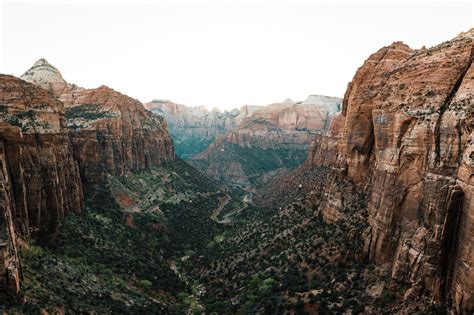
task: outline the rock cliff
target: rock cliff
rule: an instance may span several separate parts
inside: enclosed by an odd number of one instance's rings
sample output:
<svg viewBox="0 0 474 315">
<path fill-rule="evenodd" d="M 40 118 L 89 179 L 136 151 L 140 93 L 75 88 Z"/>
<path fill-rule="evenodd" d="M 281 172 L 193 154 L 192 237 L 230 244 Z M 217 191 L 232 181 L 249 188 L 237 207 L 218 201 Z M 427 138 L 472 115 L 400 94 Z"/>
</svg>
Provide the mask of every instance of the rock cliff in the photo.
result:
<svg viewBox="0 0 474 315">
<path fill-rule="evenodd" d="M 61 218 L 69 211 L 80 211 L 82 207 L 82 191 L 78 166 L 73 157 L 73 152 L 68 133 L 63 104 L 45 90 L 11 76 L 1 75 L 0 80 L 0 139 L 4 154 L 4 160 L 7 170 L 6 178 L 10 184 L 10 194 L 12 198 L 13 219 L 18 232 L 24 237 L 37 236 L 41 232 L 50 232 Z"/>
<path fill-rule="evenodd" d="M 146 108 L 165 117 L 169 125 L 170 131 L 175 142 L 178 155 L 186 159 L 190 159 L 207 149 L 209 145 L 216 141 L 211 147 L 215 147 L 226 138 L 233 138 L 235 143 L 239 137 L 249 139 L 249 133 L 253 138 L 257 137 L 264 146 L 271 146 L 276 136 L 268 134 L 269 142 L 261 141 L 266 137 L 264 133 L 273 128 L 285 130 L 289 133 L 297 129 L 302 135 L 307 130 L 321 130 L 327 127 L 331 116 L 340 110 L 341 99 L 334 97 L 311 95 L 305 101 L 296 103 L 288 99 L 280 103 L 271 104 L 267 106 L 245 105 L 240 108 L 222 112 L 217 109 L 209 111 L 203 106 L 189 107 L 168 101 L 156 100 L 146 104 Z M 308 143 L 308 137 L 304 137 L 299 142 Z M 265 123 L 270 126 L 264 131 L 261 127 Z M 284 138 L 279 140 L 280 144 L 285 142 Z M 300 134 L 295 137 L 301 138 Z"/>
<path fill-rule="evenodd" d="M 239 114 L 238 110 L 220 112 L 219 110 L 208 111 L 204 106 L 190 107 L 168 101 L 159 100 L 155 100 L 145 105 L 145 108 L 155 113 L 164 116 L 167 122 L 176 147 L 176 154 L 185 159 L 191 158 L 196 154 L 204 150 L 220 135 L 236 127 L 236 118 Z"/>
<path fill-rule="evenodd" d="M 48 89 L 65 105 L 67 125 L 74 150 L 74 158 L 79 164 L 82 181 L 89 183 L 100 183 L 106 174 L 118 176 L 143 170 L 152 166 L 160 165 L 164 160 L 174 160 L 175 156 L 173 142 L 168 132 L 166 122 L 162 117 L 147 111 L 139 101 L 105 86 L 94 89 L 85 89 L 72 84 L 67 84 L 58 70 L 44 59 L 39 59 L 21 78 Z"/>
<path fill-rule="evenodd" d="M 243 106 L 236 118 L 236 127 L 224 134 L 218 135 L 215 141 L 204 151 L 194 157 L 190 162 L 211 177 L 220 180 L 224 180 L 248 186 L 259 185 L 267 181 L 275 175 L 279 175 L 304 162 L 308 145 L 316 134 L 326 129 L 335 112 L 339 109 L 340 99 L 322 96 L 311 96 L 305 102 L 295 103 L 290 100 L 259 107 Z M 321 107 L 316 103 L 321 101 Z"/>
<path fill-rule="evenodd" d="M 370 228 L 365 232 L 365 249 L 368 257 L 378 263 L 387 265 L 395 282 L 407 284 L 406 298 L 415 297 L 427 291 L 439 301 L 451 303 L 458 312 L 467 312 L 474 307 L 474 252 L 473 157 L 474 147 L 473 118 L 474 70 L 472 66 L 474 29 L 430 49 L 413 50 L 401 42 L 396 42 L 371 55 L 357 71 L 345 94 L 342 113 L 334 119 L 325 135 L 313 140 L 307 163 L 332 167 L 321 204 L 324 216 L 328 222 L 338 219 L 345 204 L 345 193 L 340 181 L 353 181 L 367 196 Z"/>
<path fill-rule="evenodd" d="M 150 167 L 160 165 L 163 161 L 174 160 L 175 156 L 173 142 L 169 134 L 164 118 L 147 111 L 140 102 L 105 86 L 94 89 L 73 89 L 59 96 L 66 108 L 66 115 L 68 127 L 71 135 L 75 158 L 79 163 L 83 179 L 88 182 L 95 183 L 100 182 L 105 174 L 121 176 L 131 172 L 141 171 Z"/>
<path fill-rule="evenodd" d="M 51 92 L 56 95 L 60 95 L 68 86 L 67 82 L 63 78 L 61 74 L 58 69 L 53 66 L 45 59 L 41 58 L 28 70 L 23 74 L 20 78 L 26 81 L 34 84 Z"/>
<path fill-rule="evenodd" d="M 147 111 L 140 102 L 104 86 L 94 89 L 86 89 L 67 84 L 57 69 L 41 59 L 21 77 L 27 81 L 10 76 L 0 74 L 0 158 L 1 164 L 0 209 L 0 295 L 18 296 L 20 292 L 21 268 L 16 246 L 18 237 L 27 240 L 49 238 L 65 215 L 70 211 L 79 212 L 83 209 L 83 189 L 93 187 L 89 184 L 102 184 L 107 175 L 120 176 L 150 168 L 175 158 L 174 148 L 164 118 Z"/>
<path fill-rule="evenodd" d="M 69 140 L 63 105 L 47 91 L 12 76 L 0 75 L 0 150 L 1 172 L 0 203 L 1 207 L 0 228 L 0 294 L 19 295 L 21 271 L 16 245 L 18 236 L 25 239 L 42 237 L 54 231 L 65 214 L 72 211 L 78 212 L 82 210 L 83 204 L 82 189 L 78 165 L 73 158 L 72 147 Z"/>
</svg>

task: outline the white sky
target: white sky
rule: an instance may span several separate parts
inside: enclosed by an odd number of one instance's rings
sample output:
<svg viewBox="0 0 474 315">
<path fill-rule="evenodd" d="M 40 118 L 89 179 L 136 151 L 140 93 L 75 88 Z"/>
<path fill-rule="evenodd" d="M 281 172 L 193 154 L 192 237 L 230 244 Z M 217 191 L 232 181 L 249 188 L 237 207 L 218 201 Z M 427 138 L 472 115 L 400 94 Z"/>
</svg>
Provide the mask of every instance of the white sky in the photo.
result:
<svg viewBox="0 0 474 315">
<path fill-rule="evenodd" d="M 472 2 L 446 1 L 435 5 L 425 1 L 414 4 L 412 0 L 390 4 L 355 2 L 324 2 L 304 0 L 230 0 L 187 1 L 183 0 L 153 1 L 92 1 L 1 1 L 0 28 L 1 39 L 0 72 L 19 76 L 42 56 L 60 70 L 67 81 L 89 88 L 104 84 L 145 102 L 155 98 L 168 99 L 188 105 L 203 105 L 228 109 L 246 104 L 266 104 L 290 97 L 294 100 L 304 100 L 310 93 L 342 97 L 356 70 L 371 53 L 397 40 L 402 40 L 413 48 L 428 47 L 449 39 L 474 26 Z"/>
</svg>

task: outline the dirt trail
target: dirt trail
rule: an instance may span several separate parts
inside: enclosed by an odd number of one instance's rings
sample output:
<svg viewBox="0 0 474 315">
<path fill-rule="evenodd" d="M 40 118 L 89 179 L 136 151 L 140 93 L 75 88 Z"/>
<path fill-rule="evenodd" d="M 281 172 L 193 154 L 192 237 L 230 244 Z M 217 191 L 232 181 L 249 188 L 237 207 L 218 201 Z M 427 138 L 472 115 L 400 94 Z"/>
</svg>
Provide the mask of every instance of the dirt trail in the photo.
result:
<svg viewBox="0 0 474 315">
<path fill-rule="evenodd" d="M 230 196 L 226 194 L 225 199 L 221 201 L 220 202 L 218 206 L 218 207 L 213 210 L 210 218 L 214 221 L 220 223 L 222 223 L 217 218 L 224 207 L 228 204 L 231 199 L 231 197 Z"/>
<path fill-rule="evenodd" d="M 215 209 L 213 211 L 211 217 L 212 220 L 218 223 L 223 224 L 228 224 L 232 222 L 231 217 L 239 213 L 248 207 L 248 205 L 252 203 L 252 200 L 253 192 L 247 190 L 247 194 L 243 197 L 242 201 L 244 204 L 243 206 L 228 213 L 224 215 L 223 219 L 221 221 L 217 218 L 222 210 L 232 199 L 230 196 L 226 194 L 226 198 L 224 201 L 220 202 L 219 206 Z"/>
</svg>

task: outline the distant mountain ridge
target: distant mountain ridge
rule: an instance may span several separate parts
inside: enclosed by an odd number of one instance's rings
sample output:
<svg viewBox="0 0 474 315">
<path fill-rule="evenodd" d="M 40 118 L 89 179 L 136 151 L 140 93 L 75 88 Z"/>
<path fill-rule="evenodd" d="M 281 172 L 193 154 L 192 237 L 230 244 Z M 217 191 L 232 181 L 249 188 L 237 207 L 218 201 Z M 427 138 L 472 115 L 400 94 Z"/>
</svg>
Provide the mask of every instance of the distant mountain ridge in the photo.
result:
<svg viewBox="0 0 474 315">
<path fill-rule="evenodd" d="M 219 109 L 208 110 L 205 106 L 189 106 L 178 104 L 168 100 L 155 100 L 145 104 L 145 108 L 157 114 L 163 115 L 168 123 L 171 134 L 175 142 L 177 154 L 185 159 L 189 159 L 208 148 L 211 143 L 227 133 L 245 126 L 250 127 L 249 123 L 254 120 L 265 120 L 279 128 L 290 130 L 295 129 L 307 129 L 314 132 L 327 128 L 330 117 L 341 109 L 342 99 L 335 97 L 311 95 L 304 101 L 295 103 L 289 98 L 282 102 L 270 104 L 266 106 L 256 105 L 244 105 L 238 109 L 220 111 Z"/>
</svg>

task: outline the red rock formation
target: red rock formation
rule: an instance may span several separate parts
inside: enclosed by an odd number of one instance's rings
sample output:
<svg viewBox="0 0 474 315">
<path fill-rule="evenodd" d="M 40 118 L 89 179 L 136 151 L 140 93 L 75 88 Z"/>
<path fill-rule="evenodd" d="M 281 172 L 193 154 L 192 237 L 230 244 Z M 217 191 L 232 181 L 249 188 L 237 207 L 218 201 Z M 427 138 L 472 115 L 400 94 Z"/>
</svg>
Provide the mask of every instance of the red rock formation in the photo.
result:
<svg viewBox="0 0 474 315">
<path fill-rule="evenodd" d="M 0 141 L 0 159 L 1 165 L 0 180 L 1 184 L 0 189 L 0 207 L 1 211 L 0 216 L 0 297 L 6 299 L 19 296 L 21 289 L 20 281 L 21 275 L 21 270 L 19 256 L 17 250 L 15 229 L 13 223 L 13 203 L 10 190 L 11 188 L 5 152 L 4 143 Z"/>
<path fill-rule="evenodd" d="M 20 293 L 20 284 L 21 270 L 16 245 L 17 234 L 24 238 L 37 237 L 54 231 L 58 223 L 68 211 L 80 212 L 83 207 L 82 187 L 77 162 L 73 160 L 72 147 L 69 140 L 63 105 L 47 91 L 12 76 L 0 75 L 0 184 L 0 294 L 16 296 Z"/>
<path fill-rule="evenodd" d="M 121 176 L 129 172 L 141 171 L 150 167 L 160 165 L 163 161 L 174 160 L 175 156 L 173 144 L 167 128 L 166 121 L 161 117 L 146 110 L 140 102 L 105 86 L 94 89 L 73 89 L 60 96 L 66 108 L 66 115 L 74 149 L 74 155 L 79 164 L 83 178 L 86 182 L 97 183 L 103 179 L 105 174 Z"/>
<path fill-rule="evenodd" d="M 99 183 L 104 179 L 106 174 L 121 176 L 129 172 L 141 171 L 152 166 L 160 165 L 163 161 L 175 159 L 174 147 L 164 119 L 147 111 L 140 102 L 105 86 L 94 89 L 86 89 L 67 83 L 62 77 L 59 71 L 44 59 L 40 59 L 21 78 L 48 89 L 62 101 L 66 109 L 67 124 L 74 151 L 74 158 L 79 164 L 82 180 L 87 183 Z"/>
<path fill-rule="evenodd" d="M 308 144 L 311 140 L 313 131 L 324 130 L 329 124 L 332 115 L 340 109 L 341 98 L 313 95 L 302 102 L 296 103 L 288 99 L 280 103 L 276 103 L 265 106 L 258 106 L 246 105 L 234 110 L 221 112 L 217 110 L 208 111 L 204 106 L 190 107 L 173 103 L 169 101 L 154 101 L 145 105 L 145 107 L 165 117 L 169 123 L 171 132 L 176 143 L 178 153 L 185 158 L 191 158 L 207 149 L 207 152 L 226 139 L 233 143 L 241 144 L 242 148 L 251 144 L 266 147 L 271 147 L 281 143 Z"/>
<path fill-rule="evenodd" d="M 344 178 L 352 180 L 367 193 L 370 230 L 366 232 L 366 250 L 370 258 L 380 263 L 389 263 L 394 281 L 411 284 L 406 297 L 429 291 L 439 300 L 452 298 L 454 307 L 459 311 L 474 308 L 474 208 L 472 199 L 474 179 L 473 172 L 473 97 L 474 91 L 472 62 L 474 29 L 449 41 L 427 50 L 413 50 L 399 42 L 383 48 L 371 56 L 357 72 L 345 95 L 341 117 L 335 119 L 327 135 L 313 144 L 309 154 L 309 163 L 333 167 L 332 179 L 335 173 L 345 174 Z M 344 198 L 338 190 L 338 181 L 330 180 L 326 187 L 322 207 L 328 221 L 339 216 L 338 209 L 344 205 Z"/>
<path fill-rule="evenodd" d="M 13 217 L 17 230 L 23 237 L 36 236 L 41 232 L 48 232 L 54 230 L 58 221 L 69 211 L 82 211 L 82 191 L 77 163 L 73 158 L 72 147 L 69 140 L 63 105 L 47 91 L 12 76 L 0 75 L 0 141 L 4 150 L 4 159 L 10 178 L 10 190 L 13 201 L 12 209 Z"/>
</svg>

